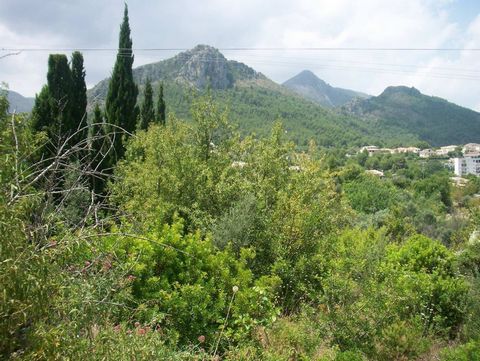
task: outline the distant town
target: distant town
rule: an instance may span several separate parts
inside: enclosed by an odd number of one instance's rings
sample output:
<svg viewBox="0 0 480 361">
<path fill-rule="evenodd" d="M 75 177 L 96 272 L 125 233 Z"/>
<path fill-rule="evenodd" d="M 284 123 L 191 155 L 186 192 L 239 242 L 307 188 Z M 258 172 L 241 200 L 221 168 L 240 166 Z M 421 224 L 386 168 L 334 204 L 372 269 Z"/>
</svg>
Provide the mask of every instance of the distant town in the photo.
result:
<svg viewBox="0 0 480 361">
<path fill-rule="evenodd" d="M 480 176 L 480 144 L 472 143 L 462 145 L 449 145 L 434 149 L 422 149 L 415 147 L 381 148 L 374 145 L 365 146 L 361 148 L 358 153 L 367 152 L 369 156 L 376 154 L 393 154 L 410 153 L 417 154 L 421 158 L 448 158 L 448 165 L 453 169 L 456 176 L 461 177 L 468 175 Z"/>
</svg>

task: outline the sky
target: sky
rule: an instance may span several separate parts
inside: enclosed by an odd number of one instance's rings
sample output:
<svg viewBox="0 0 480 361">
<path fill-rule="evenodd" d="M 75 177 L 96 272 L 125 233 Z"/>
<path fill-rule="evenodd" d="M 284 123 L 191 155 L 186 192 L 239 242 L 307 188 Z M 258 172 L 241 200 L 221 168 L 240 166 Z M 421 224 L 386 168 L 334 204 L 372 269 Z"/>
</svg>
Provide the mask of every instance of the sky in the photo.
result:
<svg viewBox="0 0 480 361">
<path fill-rule="evenodd" d="M 206 0 L 128 0 L 128 6 L 135 54 L 134 67 L 174 56 L 175 51 L 148 51 L 139 49 L 191 48 L 198 44 L 206 44 L 219 48 L 227 58 L 244 62 L 280 84 L 306 68 L 332 85 L 378 95 L 388 86 L 397 85 L 414 86 L 425 94 L 439 96 L 480 112 L 480 0 L 475 0 Z M 50 52 L 71 54 L 57 49 L 107 49 L 100 51 L 83 50 L 87 75 L 87 86 L 91 87 L 111 73 L 115 59 L 119 27 L 122 18 L 124 1 L 114 0 L 0 0 L 0 81 L 6 82 L 10 88 L 26 96 L 34 96 L 46 81 L 47 59 Z M 247 48 L 256 50 L 227 50 L 232 48 Z M 280 48 L 281 50 L 258 50 L 260 48 Z M 6 49 L 26 49 L 13 56 L 16 51 Z M 313 50 L 302 50 L 297 48 L 324 48 Z M 365 49 L 381 48 L 384 50 L 357 50 Z M 51 49 L 46 51 L 33 49 Z"/>
</svg>

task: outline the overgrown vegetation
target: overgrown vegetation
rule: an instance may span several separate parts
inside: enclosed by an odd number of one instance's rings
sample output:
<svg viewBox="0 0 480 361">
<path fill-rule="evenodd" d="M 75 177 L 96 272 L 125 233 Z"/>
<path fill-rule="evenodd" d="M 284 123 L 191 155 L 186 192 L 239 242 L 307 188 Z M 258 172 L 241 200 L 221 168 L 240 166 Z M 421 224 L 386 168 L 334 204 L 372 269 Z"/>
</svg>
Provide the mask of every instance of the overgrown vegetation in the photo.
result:
<svg viewBox="0 0 480 361">
<path fill-rule="evenodd" d="M 193 99 L 188 122 L 172 113 L 163 121 L 164 104 L 158 105 L 157 117 L 153 117 L 151 104 L 141 127 L 131 134 L 110 128 L 98 106 L 87 127 L 73 126 L 64 134 L 37 127 L 34 117 L 9 113 L 5 95 L 0 96 L 0 235 L 0 356 L 11 360 L 159 360 L 406 360 L 411 359 L 472 360 L 479 359 L 480 301 L 479 180 L 472 177 L 464 188 L 450 184 L 450 172 L 438 161 L 422 160 L 413 155 L 346 156 L 341 149 L 325 152 L 311 141 L 302 152 L 288 139 L 280 122 L 275 122 L 266 136 L 240 135 L 232 125 L 226 105 L 208 93 Z M 125 152 L 109 162 L 109 153 L 115 151 L 114 137 L 121 137 Z M 365 171 L 376 167 L 386 174 L 380 178 Z M 60 118 L 70 116 L 62 113 L 51 119 L 51 125 L 63 124 Z M 39 106 L 49 96 L 47 92 L 36 99 Z M 70 68 L 62 57 L 62 70 Z"/>
</svg>

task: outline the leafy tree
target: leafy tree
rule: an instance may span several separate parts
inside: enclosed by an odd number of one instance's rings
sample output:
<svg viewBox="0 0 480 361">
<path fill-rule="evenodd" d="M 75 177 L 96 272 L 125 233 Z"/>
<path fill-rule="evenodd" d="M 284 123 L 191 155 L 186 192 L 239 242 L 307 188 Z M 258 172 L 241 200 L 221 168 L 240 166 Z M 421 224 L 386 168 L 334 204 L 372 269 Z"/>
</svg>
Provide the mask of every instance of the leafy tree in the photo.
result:
<svg viewBox="0 0 480 361">
<path fill-rule="evenodd" d="M 138 126 L 138 129 L 145 130 L 147 129 L 149 124 L 154 121 L 155 117 L 153 99 L 153 92 L 151 83 L 148 78 L 145 85 L 144 94 L 144 101 L 141 108 L 140 114 L 140 118 Z"/>
<path fill-rule="evenodd" d="M 159 124 L 164 125 L 165 125 L 166 121 L 166 107 L 164 97 L 164 86 L 162 82 L 161 82 L 159 86 L 157 104 L 157 120 Z"/>
<path fill-rule="evenodd" d="M 115 160 L 123 157 L 124 151 L 124 137 L 120 134 L 123 130 L 130 133 L 134 133 L 136 126 L 136 112 L 135 107 L 138 93 L 138 89 L 133 79 L 132 67 L 134 60 L 134 56 L 132 50 L 132 40 L 130 34 L 130 30 L 127 5 L 125 5 L 123 21 L 120 28 L 119 43 L 119 47 L 115 64 L 109 86 L 106 102 L 106 108 L 105 113 L 107 121 L 114 126 L 112 129 L 116 134 L 114 140 Z"/>
<path fill-rule="evenodd" d="M 404 319 L 421 317 L 425 335 L 429 332 L 442 333 L 454 336 L 466 315 L 466 302 L 468 291 L 468 283 L 459 275 L 454 254 L 439 242 L 420 235 L 416 235 L 408 239 L 406 243 L 400 246 L 392 245 L 388 251 L 382 272 L 385 278 L 385 286 L 392 290 L 388 293 L 392 299 L 397 315 Z"/>
<path fill-rule="evenodd" d="M 382 180 L 372 175 L 363 175 L 358 178 L 350 182 L 347 182 L 344 187 L 347 197 L 355 210 L 365 213 L 370 214 L 386 209 L 392 205 L 393 205 L 398 196 L 397 191 L 393 185 L 387 180 Z"/>
</svg>

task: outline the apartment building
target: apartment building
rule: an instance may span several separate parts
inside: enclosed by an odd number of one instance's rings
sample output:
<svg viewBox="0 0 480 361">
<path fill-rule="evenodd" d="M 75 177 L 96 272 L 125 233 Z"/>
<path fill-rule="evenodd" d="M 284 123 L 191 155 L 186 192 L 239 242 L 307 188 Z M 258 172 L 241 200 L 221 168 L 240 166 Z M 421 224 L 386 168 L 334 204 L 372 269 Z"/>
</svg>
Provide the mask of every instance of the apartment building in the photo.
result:
<svg viewBox="0 0 480 361">
<path fill-rule="evenodd" d="M 465 154 L 463 158 L 454 158 L 454 170 L 456 175 L 460 177 L 465 175 L 472 174 L 480 177 L 480 153 L 472 153 L 470 154 Z"/>
</svg>

